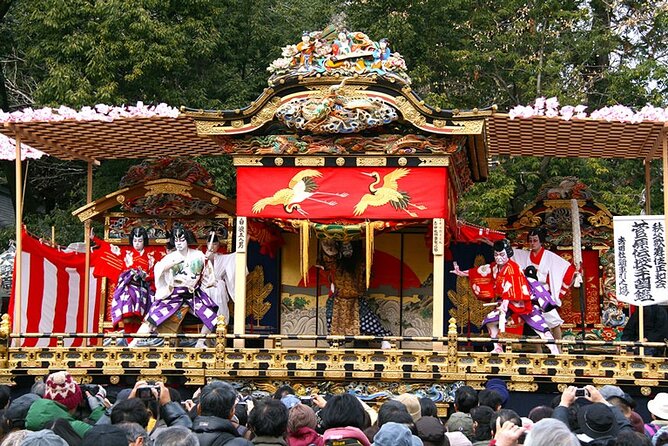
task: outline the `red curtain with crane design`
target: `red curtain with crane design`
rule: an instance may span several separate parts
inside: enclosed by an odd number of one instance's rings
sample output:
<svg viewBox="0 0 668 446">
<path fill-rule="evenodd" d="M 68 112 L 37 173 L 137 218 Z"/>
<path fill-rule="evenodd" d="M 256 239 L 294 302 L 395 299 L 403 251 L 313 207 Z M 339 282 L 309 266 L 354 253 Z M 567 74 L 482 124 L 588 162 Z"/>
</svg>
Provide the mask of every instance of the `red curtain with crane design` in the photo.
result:
<svg viewBox="0 0 668 446">
<path fill-rule="evenodd" d="M 446 167 L 343 167 L 339 168 L 283 167 L 238 167 L 237 172 L 237 215 L 249 217 L 311 219 L 377 219 L 394 220 L 447 218 L 449 212 L 447 202 L 448 173 Z"/>
</svg>

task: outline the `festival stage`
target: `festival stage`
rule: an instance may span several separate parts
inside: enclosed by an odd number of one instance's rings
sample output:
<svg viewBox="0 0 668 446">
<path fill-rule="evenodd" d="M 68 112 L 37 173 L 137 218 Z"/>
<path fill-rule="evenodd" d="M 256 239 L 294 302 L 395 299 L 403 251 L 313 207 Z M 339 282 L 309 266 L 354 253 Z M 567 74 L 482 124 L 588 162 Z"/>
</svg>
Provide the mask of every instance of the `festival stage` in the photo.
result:
<svg viewBox="0 0 668 446">
<path fill-rule="evenodd" d="M 500 378 L 506 381 L 510 391 L 549 394 L 561 391 L 567 385 L 618 385 L 634 396 L 644 396 L 668 389 L 668 365 L 664 359 L 637 355 L 613 354 L 602 352 L 604 348 L 614 351 L 617 344 L 601 341 L 589 342 L 586 347 L 591 353 L 574 352 L 578 345 L 563 344 L 570 351 L 557 356 L 516 351 L 517 340 L 507 340 L 506 353 L 498 354 L 470 351 L 471 345 L 484 346 L 483 338 L 466 338 L 458 336 L 454 319 L 451 319 L 447 337 L 440 339 L 420 338 L 409 341 L 433 342 L 434 349 L 428 350 L 403 349 L 395 347 L 408 339 L 394 338 L 392 350 L 346 347 L 343 341 L 353 342 L 352 338 L 327 338 L 335 344 L 331 347 L 284 348 L 283 343 L 289 341 L 315 345 L 316 336 L 246 335 L 242 337 L 226 333 L 222 325 L 216 333 L 209 335 L 212 347 L 205 349 L 173 347 L 186 335 L 166 337 L 164 346 L 152 348 L 102 347 L 62 347 L 65 335 L 56 337 L 56 347 L 24 348 L 3 346 L 0 356 L 0 381 L 5 384 L 27 385 L 53 371 L 66 369 L 82 383 L 119 384 L 134 383 L 137 379 L 158 380 L 181 385 L 199 386 L 211 379 L 222 379 L 238 382 L 249 391 L 273 389 L 282 383 L 289 383 L 307 396 L 313 390 L 324 393 L 351 390 L 367 397 L 386 391 L 401 393 L 400 388 L 429 395 L 441 394 L 444 402 L 459 384 L 468 384 L 480 390 L 489 378 Z M 16 335 L 9 337 L 5 317 L 2 333 L 4 340 L 17 342 Z M 356 343 L 369 343 L 370 338 L 358 337 Z"/>
</svg>

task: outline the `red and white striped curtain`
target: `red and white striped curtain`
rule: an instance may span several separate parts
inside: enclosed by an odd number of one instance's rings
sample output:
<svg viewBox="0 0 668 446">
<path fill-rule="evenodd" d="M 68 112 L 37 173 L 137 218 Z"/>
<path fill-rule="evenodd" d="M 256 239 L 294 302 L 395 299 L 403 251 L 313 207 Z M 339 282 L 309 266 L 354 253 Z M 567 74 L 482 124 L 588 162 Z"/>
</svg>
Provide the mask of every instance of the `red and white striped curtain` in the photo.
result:
<svg viewBox="0 0 668 446">
<path fill-rule="evenodd" d="M 90 273 L 88 312 L 84 314 L 84 295 L 85 253 L 68 252 L 46 245 L 23 230 L 22 237 L 22 250 L 21 267 L 22 283 L 20 304 L 17 309 L 15 289 L 17 279 L 15 266 L 9 309 L 13 333 L 80 333 L 84 331 L 84 322 L 87 318 L 87 332 L 98 332 L 101 299 L 99 281 Z M 23 347 L 46 346 L 56 346 L 56 339 L 40 338 L 26 338 L 20 343 Z M 66 338 L 64 342 L 67 347 L 84 345 L 84 340 L 80 338 Z"/>
</svg>

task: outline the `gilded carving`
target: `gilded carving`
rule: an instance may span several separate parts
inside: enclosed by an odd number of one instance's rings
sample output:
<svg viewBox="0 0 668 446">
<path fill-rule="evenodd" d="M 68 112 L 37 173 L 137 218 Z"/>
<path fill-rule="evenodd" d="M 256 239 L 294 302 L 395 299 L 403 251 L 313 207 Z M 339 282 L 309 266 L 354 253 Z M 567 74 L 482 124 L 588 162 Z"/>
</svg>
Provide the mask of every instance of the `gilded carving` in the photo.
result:
<svg viewBox="0 0 668 446">
<path fill-rule="evenodd" d="M 455 126 L 448 127 L 452 129 L 454 134 L 458 134 L 475 135 L 482 134 L 484 126 L 485 120 L 467 120 L 465 121 L 455 122 Z"/>
<path fill-rule="evenodd" d="M 344 166 L 345 164 L 345 159 L 342 157 L 337 157 L 335 162 L 337 166 Z"/>
<path fill-rule="evenodd" d="M 262 157 L 256 156 L 235 156 L 233 159 L 233 164 L 236 166 L 262 166 Z"/>
<path fill-rule="evenodd" d="M 324 166 L 325 162 L 325 157 L 295 157 L 295 166 L 308 166 L 313 167 Z"/>
<path fill-rule="evenodd" d="M 274 159 L 274 164 L 277 166 L 281 166 L 285 163 L 284 162 L 283 158 L 279 157 L 278 157 Z"/>
<path fill-rule="evenodd" d="M 589 217 L 588 220 L 593 226 L 598 227 L 604 226 L 605 227 L 612 228 L 612 220 L 608 214 L 600 209 L 595 215 Z"/>
<path fill-rule="evenodd" d="M 408 101 L 402 97 L 398 97 L 395 99 L 397 107 L 406 121 L 410 122 L 416 126 L 419 127 L 426 125 L 426 118 Z"/>
<path fill-rule="evenodd" d="M 1 315 L 0 322 L 0 338 L 3 339 L 7 339 L 9 335 L 10 329 L 9 318 L 9 314 L 6 314 L 6 313 Z"/>
<path fill-rule="evenodd" d="M 403 167 L 407 165 L 407 159 L 404 157 L 400 157 L 398 160 L 398 165 Z"/>
<path fill-rule="evenodd" d="M 266 299 L 273 289 L 273 285 L 270 283 L 265 283 L 264 276 L 264 271 L 262 266 L 257 265 L 253 271 L 248 274 L 247 279 L 246 312 L 247 316 L 251 315 L 255 321 L 260 321 L 269 310 L 271 307 L 271 303 L 267 302 Z"/>
<path fill-rule="evenodd" d="M 441 166 L 449 166 L 449 158 L 445 157 L 420 157 L 419 159 L 420 161 L 419 166 L 428 166 L 432 167 Z"/>
<path fill-rule="evenodd" d="M 83 222 L 88 220 L 96 214 L 96 211 L 94 206 L 78 214 L 78 218 Z M 122 198 L 122 195 L 118 196 Z"/>
<path fill-rule="evenodd" d="M 356 165 L 364 167 L 375 166 L 386 166 L 386 162 L 387 162 L 386 158 L 382 157 L 356 157 Z"/>
<path fill-rule="evenodd" d="M 526 227 L 538 227 L 542 223 L 542 219 L 538 216 L 533 214 L 530 210 L 521 216 L 519 220 L 519 225 Z"/>
<path fill-rule="evenodd" d="M 146 185 L 147 190 L 145 194 L 146 197 L 152 196 L 160 194 L 172 194 L 184 196 L 188 197 L 192 197 L 190 191 L 192 190 L 192 186 L 188 184 L 163 183 L 161 184 L 154 184 Z"/>
</svg>

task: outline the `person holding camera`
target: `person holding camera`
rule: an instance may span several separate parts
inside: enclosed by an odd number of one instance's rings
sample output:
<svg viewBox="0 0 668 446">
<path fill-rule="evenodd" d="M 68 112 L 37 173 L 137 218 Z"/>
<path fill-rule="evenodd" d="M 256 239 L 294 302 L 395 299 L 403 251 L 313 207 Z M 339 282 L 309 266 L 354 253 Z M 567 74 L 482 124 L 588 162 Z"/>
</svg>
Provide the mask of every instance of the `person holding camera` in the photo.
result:
<svg viewBox="0 0 668 446">
<path fill-rule="evenodd" d="M 252 446 L 251 442 L 241 437 L 236 426 L 233 422 L 235 414 L 235 408 L 237 401 L 237 392 L 230 384 L 220 381 L 213 381 L 202 388 L 200 393 L 197 414 L 193 421 L 192 431 L 196 434 L 201 446 Z"/>
<path fill-rule="evenodd" d="M 578 425 L 575 433 L 580 443 L 595 446 L 614 445 L 616 435 L 623 431 L 632 431 L 631 424 L 618 408 L 609 403 L 594 386 L 588 385 L 582 388 L 577 388 L 573 386 L 569 386 L 563 391 L 559 405 L 555 408 L 552 417 L 561 421 L 568 426 L 568 409 L 578 403 L 576 410 Z"/>
</svg>

